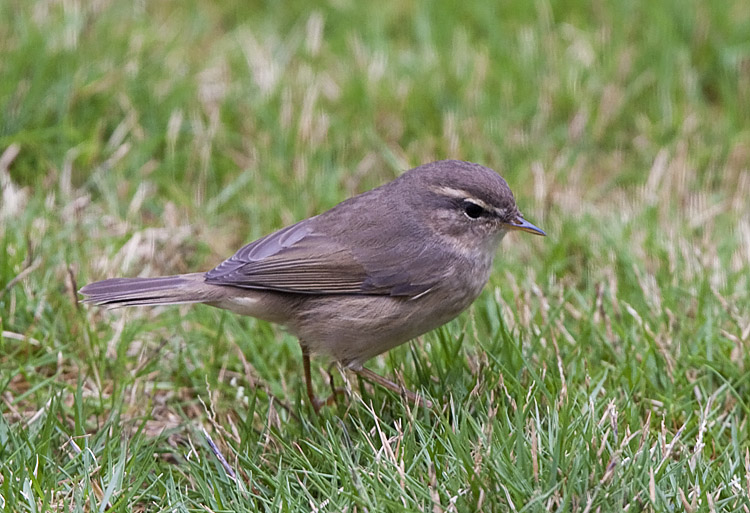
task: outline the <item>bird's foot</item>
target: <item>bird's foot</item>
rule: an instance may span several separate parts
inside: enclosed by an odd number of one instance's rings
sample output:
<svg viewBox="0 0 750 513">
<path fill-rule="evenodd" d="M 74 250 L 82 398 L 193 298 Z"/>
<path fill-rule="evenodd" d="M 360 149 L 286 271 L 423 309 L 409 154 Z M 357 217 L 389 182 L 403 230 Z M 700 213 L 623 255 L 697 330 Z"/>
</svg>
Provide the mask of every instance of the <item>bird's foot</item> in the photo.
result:
<svg viewBox="0 0 750 513">
<path fill-rule="evenodd" d="M 348 391 L 344 388 L 339 388 L 335 386 L 333 377 L 330 366 L 328 371 L 329 381 L 332 393 L 328 397 L 324 399 L 316 396 L 313 389 L 310 367 L 310 361 L 309 354 L 303 348 L 303 365 L 305 377 L 307 396 L 316 414 L 319 414 L 322 407 L 331 405 L 337 402 L 339 395 L 345 395 Z"/>
<path fill-rule="evenodd" d="M 329 406 L 334 404 L 338 402 L 338 396 L 342 395 L 346 395 L 346 389 L 332 386 L 332 392 L 327 398 L 323 398 L 308 394 L 308 397 L 313 408 L 317 415 L 320 413 L 320 409 L 324 406 Z"/>
<path fill-rule="evenodd" d="M 363 367 L 358 369 L 352 369 L 357 375 L 386 389 L 394 392 L 404 397 L 412 403 L 421 407 L 433 408 L 433 403 L 416 393 L 395 382 L 376 373 L 366 368 Z"/>
<path fill-rule="evenodd" d="M 370 382 L 392 391 L 405 398 L 413 404 L 422 407 L 433 408 L 433 403 L 416 393 L 395 382 L 388 379 L 364 367 L 350 369 L 360 377 Z M 307 396 L 316 414 L 319 414 L 321 408 L 336 403 L 339 395 L 347 395 L 349 388 L 343 388 L 335 387 L 333 378 L 330 367 L 328 371 L 330 385 L 332 393 L 325 399 L 316 396 L 313 390 L 310 367 L 310 360 L 309 353 L 303 348 L 303 364 L 305 379 Z"/>
</svg>

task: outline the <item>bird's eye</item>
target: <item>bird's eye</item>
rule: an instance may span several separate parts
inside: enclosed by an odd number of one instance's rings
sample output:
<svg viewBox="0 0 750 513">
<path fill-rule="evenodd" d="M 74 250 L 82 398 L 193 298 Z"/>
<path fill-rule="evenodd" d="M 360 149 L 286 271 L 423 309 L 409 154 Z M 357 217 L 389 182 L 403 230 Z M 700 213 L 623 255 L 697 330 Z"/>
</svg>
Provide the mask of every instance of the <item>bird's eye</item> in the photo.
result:
<svg viewBox="0 0 750 513">
<path fill-rule="evenodd" d="M 463 210 L 466 216 L 472 219 L 476 219 L 480 217 L 485 211 L 481 206 L 471 201 L 465 200 L 462 205 Z"/>
</svg>

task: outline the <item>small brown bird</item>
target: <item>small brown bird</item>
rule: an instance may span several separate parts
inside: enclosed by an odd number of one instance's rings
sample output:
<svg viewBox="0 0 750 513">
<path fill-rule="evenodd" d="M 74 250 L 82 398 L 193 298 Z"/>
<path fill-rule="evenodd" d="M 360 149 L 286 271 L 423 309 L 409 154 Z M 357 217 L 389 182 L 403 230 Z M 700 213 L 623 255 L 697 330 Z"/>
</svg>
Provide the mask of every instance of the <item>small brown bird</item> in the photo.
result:
<svg viewBox="0 0 750 513">
<path fill-rule="evenodd" d="M 524 219 L 505 180 L 488 167 L 461 161 L 447 160 L 426 164 L 408 171 L 391 182 L 351 198 L 321 214 L 299 222 L 250 243 L 209 272 L 150 278 L 114 278 L 87 285 L 80 290 L 87 302 L 110 307 L 202 303 L 279 324 L 298 337 L 302 350 L 307 394 L 316 412 L 326 401 L 317 399 L 312 391 L 309 354 L 324 354 L 368 379 L 417 401 L 417 396 L 363 367 L 367 360 L 452 320 L 475 300 L 488 280 L 499 241 L 509 230 L 520 230 L 544 236 L 544 232 Z"/>
</svg>

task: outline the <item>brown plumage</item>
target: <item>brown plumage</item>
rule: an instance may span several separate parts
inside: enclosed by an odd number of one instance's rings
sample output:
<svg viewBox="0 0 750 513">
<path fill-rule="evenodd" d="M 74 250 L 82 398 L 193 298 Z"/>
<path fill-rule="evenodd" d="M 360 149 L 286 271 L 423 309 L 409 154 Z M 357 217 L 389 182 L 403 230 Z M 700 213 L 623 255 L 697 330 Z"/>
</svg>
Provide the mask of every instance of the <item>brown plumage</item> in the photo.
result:
<svg viewBox="0 0 750 513">
<path fill-rule="evenodd" d="M 488 280 L 496 247 L 507 230 L 517 229 L 544 235 L 542 231 L 523 219 L 507 184 L 497 173 L 480 165 L 459 161 L 439 161 L 412 169 L 394 181 L 344 201 L 328 211 L 285 228 L 250 243 L 209 272 L 154 278 L 116 278 L 90 284 L 80 289 L 87 302 L 111 307 L 187 303 L 204 303 L 284 325 L 299 338 L 304 353 L 324 353 L 356 370 L 368 359 L 451 320 L 472 303 Z"/>
</svg>

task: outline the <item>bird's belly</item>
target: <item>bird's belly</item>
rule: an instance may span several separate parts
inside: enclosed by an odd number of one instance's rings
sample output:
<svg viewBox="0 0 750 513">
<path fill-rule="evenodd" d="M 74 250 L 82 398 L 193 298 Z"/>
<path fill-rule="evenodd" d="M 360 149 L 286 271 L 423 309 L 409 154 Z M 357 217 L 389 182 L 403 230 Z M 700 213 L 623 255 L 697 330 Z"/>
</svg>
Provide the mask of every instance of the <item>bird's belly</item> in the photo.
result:
<svg viewBox="0 0 750 513">
<path fill-rule="evenodd" d="M 330 356 L 345 365 L 356 368 L 371 358 L 433 329 L 453 319 L 469 306 L 478 293 L 460 294 L 449 291 L 443 294 L 429 293 L 417 299 L 402 298 L 387 296 L 334 296 L 311 298 L 301 305 L 300 321 L 288 327 L 309 351 Z"/>
</svg>

